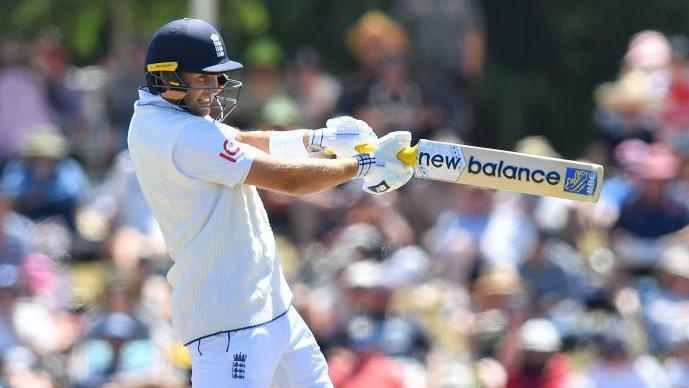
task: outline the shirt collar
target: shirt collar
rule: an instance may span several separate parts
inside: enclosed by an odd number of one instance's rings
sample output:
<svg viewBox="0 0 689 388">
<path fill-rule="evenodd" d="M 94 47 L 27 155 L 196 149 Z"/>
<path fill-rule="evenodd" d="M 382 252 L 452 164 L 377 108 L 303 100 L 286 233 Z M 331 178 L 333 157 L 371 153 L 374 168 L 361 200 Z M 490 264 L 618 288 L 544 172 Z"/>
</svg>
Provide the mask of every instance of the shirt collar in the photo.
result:
<svg viewBox="0 0 689 388">
<path fill-rule="evenodd" d="M 164 99 L 161 95 L 157 94 L 151 94 L 147 86 L 143 86 L 138 89 L 139 96 L 139 100 L 135 103 L 135 107 L 141 108 L 144 107 L 153 107 L 151 106 L 177 110 L 182 112 L 189 113 L 186 109 L 175 104 L 171 103 Z M 208 115 L 202 118 L 206 119 L 206 120 L 214 123 L 217 121 Z"/>
<path fill-rule="evenodd" d="M 187 112 L 185 109 L 175 104 L 169 102 L 162 98 L 162 96 L 158 94 L 152 94 L 145 85 L 144 87 L 140 87 L 138 91 L 139 95 L 139 101 L 135 104 L 139 107 L 148 106 L 155 106 L 165 108 L 178 110 L 183 112 Z"/>
</svg>

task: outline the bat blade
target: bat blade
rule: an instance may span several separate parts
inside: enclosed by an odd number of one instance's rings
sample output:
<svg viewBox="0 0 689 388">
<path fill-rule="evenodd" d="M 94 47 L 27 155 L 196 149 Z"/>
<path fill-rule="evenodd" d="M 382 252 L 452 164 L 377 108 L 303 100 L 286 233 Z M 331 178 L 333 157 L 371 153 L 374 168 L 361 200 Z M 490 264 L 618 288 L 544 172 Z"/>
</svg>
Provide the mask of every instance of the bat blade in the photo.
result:
<svg viewBox="0 0 689 388">
<path fill-rule="evenodd" d="M 493 149 L 426 140 L 420 140 L 416 146 L 402 151 L 398 155 L 399 159 L 414 167 L 416 177 L 536 195 L 556 197 L 585 202 L 596 202 L 600 195 L 604 171 L 603 166 L 597 164 L 545 157 Z"/>
</svg>

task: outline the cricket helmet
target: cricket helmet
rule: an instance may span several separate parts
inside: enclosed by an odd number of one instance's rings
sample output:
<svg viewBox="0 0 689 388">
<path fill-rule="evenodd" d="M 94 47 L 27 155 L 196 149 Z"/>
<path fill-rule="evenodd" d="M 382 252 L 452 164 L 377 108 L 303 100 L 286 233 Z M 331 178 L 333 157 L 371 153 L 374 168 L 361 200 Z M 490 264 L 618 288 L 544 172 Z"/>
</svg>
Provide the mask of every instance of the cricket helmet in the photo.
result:
<svg viewBox="0 0 689 388">
<path fill-rule="evenodd" d="M 187 109 L 192 105 L 184 105 L 183 98 L 191 88 L 182 80 L 181 72 L 187 72 L 214 75 L 218 75 L 218 88 L 205 88 L 218 92 L 207 107 L 212 109 L 214 118 L 218 120 L 224 119 L 236 105 L 242 84 L 240 81 L 229 78 L 228 73 L 243 68 L 242 64 L 229 59 L 226 46 L 218 31 L 211 25 L 203 20 L 186 18 L 172 21 L 159 28 L 152 37 L 146 53 L 145 70 L 147 84 L 150 92 L 156 94 L 160 94 L 165 98 Z"/>
</svg>

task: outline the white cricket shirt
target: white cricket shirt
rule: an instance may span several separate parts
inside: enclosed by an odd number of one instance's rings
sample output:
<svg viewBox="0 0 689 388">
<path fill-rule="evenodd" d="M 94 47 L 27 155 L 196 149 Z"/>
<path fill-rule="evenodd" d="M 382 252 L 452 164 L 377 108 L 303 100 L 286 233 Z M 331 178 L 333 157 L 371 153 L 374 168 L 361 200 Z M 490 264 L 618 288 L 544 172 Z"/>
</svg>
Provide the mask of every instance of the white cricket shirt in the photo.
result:
<svg viewBox="0 0 689 388">
<path fill-rule="evenodd" d="M 132 162 L 144 195 L 160 224 L 169 253 L 174 263 L 166 276 L 173 287 L 172 310 L 172 325 L 185 343 L 219 332 L 263 324 L 286 312 L 291 302 L 292 295 L 285 280 L 277 257 L 274 238 L 265 209 L 254 186 L 243 184 L 251 166 L 254 147 L 235 141 L 235 128 L 197 116 L 141 88 L 128 132 L 128 144 Z"/>
</svg>

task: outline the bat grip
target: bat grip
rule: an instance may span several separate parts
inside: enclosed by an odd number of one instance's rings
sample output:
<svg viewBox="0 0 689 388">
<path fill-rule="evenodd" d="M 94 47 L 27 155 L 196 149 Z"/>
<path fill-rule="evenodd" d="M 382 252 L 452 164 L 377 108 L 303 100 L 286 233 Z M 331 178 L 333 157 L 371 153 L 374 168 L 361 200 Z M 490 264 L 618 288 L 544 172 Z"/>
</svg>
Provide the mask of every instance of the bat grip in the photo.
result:
<svg viewBox="0 0 689 388">
<path fill-rule="evenodd" d="M 417 156 L 417 147 L 416 145 L 412 147 L 405 147 L 397 153 L 397 158 L 402 162 L 409 166 L 409 167 L 414 168 Z M 376 148 L 374 144 L 361 144 L 357 146 L 356 145 L 355 150 L 360 153 L 372 153 Z"/>
</svg>

